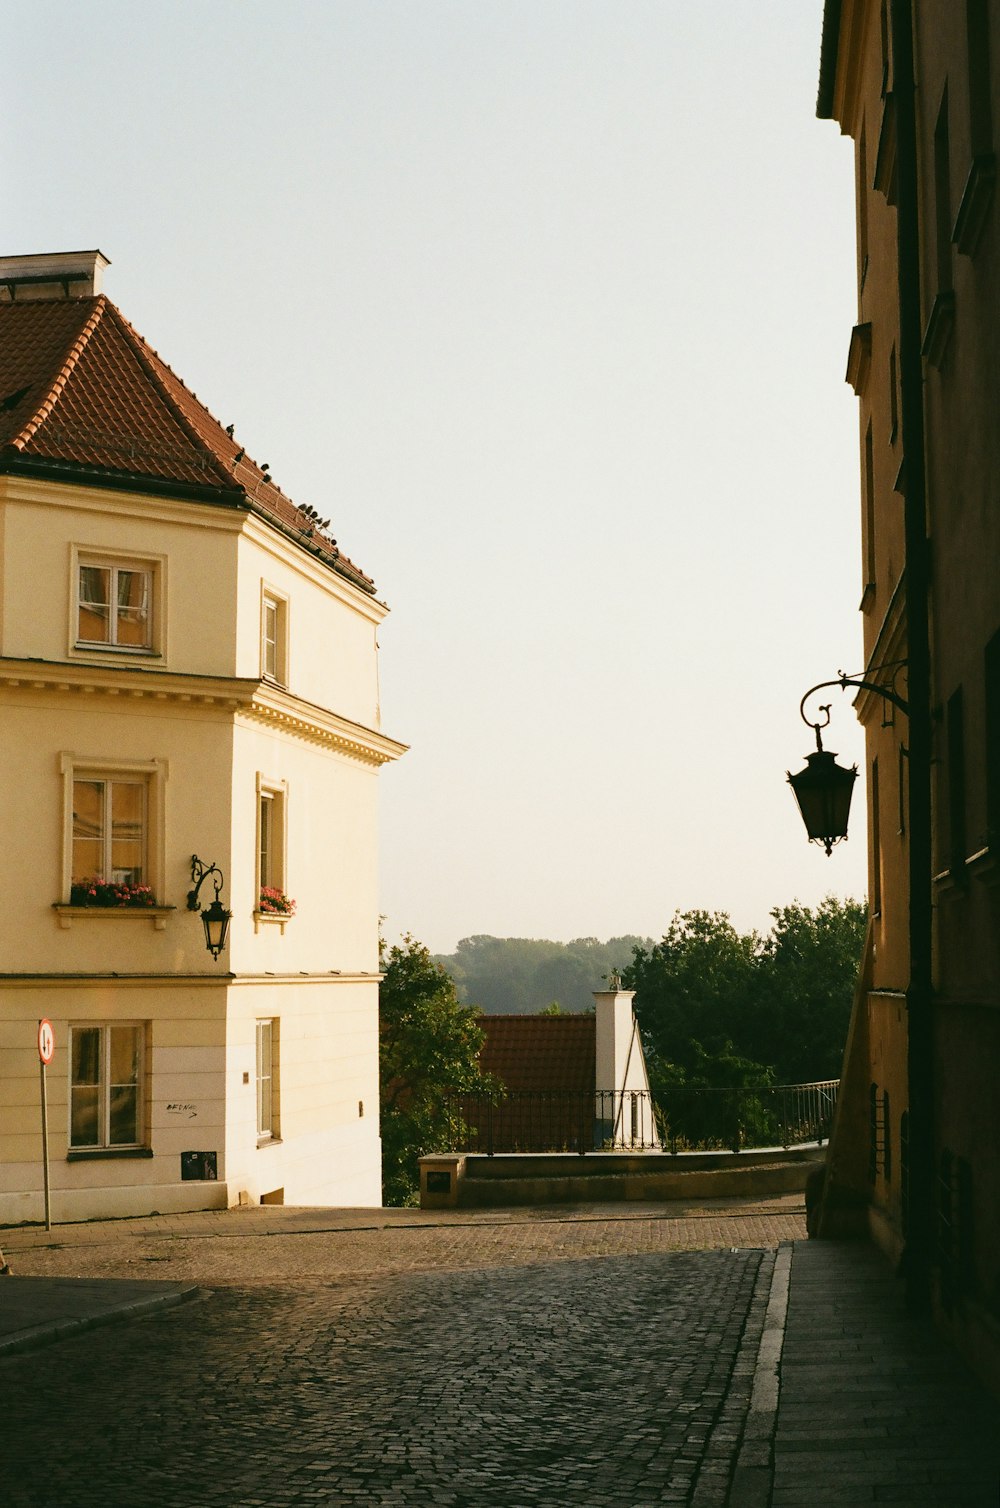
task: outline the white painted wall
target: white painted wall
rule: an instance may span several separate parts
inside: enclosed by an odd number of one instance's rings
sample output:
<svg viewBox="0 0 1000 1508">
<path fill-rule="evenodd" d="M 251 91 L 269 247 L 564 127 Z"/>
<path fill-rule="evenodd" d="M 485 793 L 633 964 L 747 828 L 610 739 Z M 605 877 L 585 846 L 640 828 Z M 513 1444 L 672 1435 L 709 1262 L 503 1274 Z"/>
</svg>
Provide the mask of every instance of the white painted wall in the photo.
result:
<svg viewBox="0 0 1000 1508">
<path fill-rule="evenodd" d="M 48 1072 L 53 1203 L 55 1221 L 225 1205 L 283 1189 L 286 1203 L 378 1206 L 381 1196 L 378 1085 L 376 760 L 343 753 L 328 740 L 238 710 L 225 678 L 259 679 L 261 583 L 288 599 L 288 692 L 304 720 L 340 719 L 375 730 L 379 722 L 376 632 L 385 608 L 247 514 L 193 503 L 0 477 L 0 654 L 41 665 L 0 680 L 0 783 L 11 894 L 0 918 L 0 1221 L 39 1220 L 43 1214 L 36 1025 L 43 1014 L 55 1024 L 57 1050 Z M 97 911 L 71 917 L 52 908 L 65 900 L 66 823 L 61 763 L 66 753 L 97 761 L 161 762 L 162 818 L 148 876 L 165 915 Z M 147 1021 L 148 1155 L 68 1161 L 69 1025 L 110 1020 Z M 76 649 L 74 549 L 155 560 L 161 595 L 156 656 Z M 298 909 L 284 927 L 255 918 L 257 775 L 287 787 L 286 887 Z M 223 902 L 234 912 L 229 946 L 217 963 L 207 955 L 200 919 L 186 910 L 192 853 L 224 872 Z M 255 1022 L 265 1016 L 279 1020 L 280 1141 L 257 1147 Z M 180 1181 L 182 1151 L 217 1151 L 218 1183 Z M 181 679 L 157 685 L 157 670 Z"/>
<path fill-rule="evenodd" d="M 246 981 L 233 985 L 229 993 L 226 1146 L 230 1203 L 242 1196 L 252 1202 L 281 1189 L 285 1203 L 376 1206 L 381 1204 L 381 1153 L 378 1092 L 378 982 L 313 978 L 283 982 Z M 267 1018 L 278 1021 L 278 1138 L 258 1144 L 256 1128 L 256 1021 Z"/>
<path fill-rule="evenodd" d="M 44 1217 L 39 1064 L 36 1045 L 37 1021 L 47 1015 L 53 1025 L 57 1050 L 46 1072 L 52 1204 L 54 1222 L 194 1209 L 226 1204 L 225 1161 L 225 984 L 210 982 L 49 981 L 44 983 L 0 981 L 0 1085 L 4 1102 L 0 1118 L 0 1222 L 37 1221 Z M 144 1108 L 153 1156 L 118 1156 L 69 1161 L 70 1026 L 113 1021 L 148 1022 Z M 219 1183 L 182 1182 L 179 1155 L 184 1150 L 219 1150 Z"/>
<path fill-rule="evenodd" d="M 615 990 L 594 992 L 596 1012 L 596 1089 L 599 1094 L 610 1091 L 614 1099 L 598 1100 L 598 1113 L 606 1118 L 613 1117 L 615 1146 L 627 1146 L 633 1141 L 645 1146 L 658 1145 L 658 1140 L 649 1092 L 649 1083 L 638 1028 L 633 1009 L 634 991 Z M 634 1116 L 632 1094 L 644 1096 L 635 1102 Z"/>
</svg>

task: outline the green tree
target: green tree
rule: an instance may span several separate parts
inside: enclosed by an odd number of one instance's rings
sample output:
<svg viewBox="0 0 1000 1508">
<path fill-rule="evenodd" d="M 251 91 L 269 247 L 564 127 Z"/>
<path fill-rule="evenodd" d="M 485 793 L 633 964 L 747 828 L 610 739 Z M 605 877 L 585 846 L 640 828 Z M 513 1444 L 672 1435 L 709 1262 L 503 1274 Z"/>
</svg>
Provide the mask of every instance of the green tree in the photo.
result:
<svg viewBox="0 0 1000 1508">
<path fill-rule="evenodd" d="M 677 912 L 659 944 L 636 948 L 623 982 L 636 991 L 635 1008 L 643 1035 L 654 1094 L 668 1087 L 729 1087 L 777 1082 L 802 1082 L 838 1076 L 864 938 L 867 913 L 864 903 L 827 897 L 815 910 L 796 903 L 772 910 L 773 926 L 769 936 L 737 933 L 727 913 Z"/>
<path fill-rule="evenodd" d="M 418 1157 L 427 1152 L 450 1150 L 454 1117 L 447 1098 L 458 1094 L 489 1092 L 494 1081 L 479 1068 L 478 1056 L 484 1037 L 477 1023 L 478 1009 L 460 1004 L 453 981 L 422 944 L 408 935 L 398 944 L 381 949 L 380 1026 L 381 1126 L 383 1153 L 383 1199 L 387 1205 L 415 1203 L 419 1187 Z"/>
<path fill-rule="evenodd" d="M 774 1067 L 778 1082 L 800 1082 L 839 1076 L 868 920 L 866 903 L 828 896 L 814 910 L 796 903 L 772 910 L 774 925 L 762 951 L 756 1048 Z"/>
<path fill-rule="evenodd" d="M 746 1042 L 745 1022 L 752 1011 L 757 979 L 756 968 L 761 946 L 758 934 L 739 935 L 726 913 L 698 910 L 676 913 L 660 943 L 634 949 L 632 963 L 623 971 L 623 985 L 636 991 L 635 1007 L 654 1077 L 676 1084 L 689 1082 L 721 1087 L 739 1071 L 730 1059 L 756 1059 Z M 753 1060 L 746 1071 L 763 1070 L 765 1065 Z"/>
</svg>

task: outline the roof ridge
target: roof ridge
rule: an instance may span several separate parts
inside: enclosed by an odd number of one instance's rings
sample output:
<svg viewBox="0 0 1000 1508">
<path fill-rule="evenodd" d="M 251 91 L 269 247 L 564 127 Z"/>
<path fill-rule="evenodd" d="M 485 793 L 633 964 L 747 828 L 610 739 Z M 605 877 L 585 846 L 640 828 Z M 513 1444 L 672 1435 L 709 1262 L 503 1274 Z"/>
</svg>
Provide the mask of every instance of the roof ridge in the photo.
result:
<svg viewBox="0 0 1000 1508">
<path fill-rule="evenodd" d="M 39 406 L 34 415 L 7 444 L 22 451 L 54 410 L 55 406 L 87 345 L 100 322 L 108 302 L 104 295 L 97 295 L 95 306 L 82 328 L 74 338 L 58 371 L 49 388 L 47 396 Z"/>
<path fill-rule="evenodd" d="M 137 359 L 149 378 L 154 382 L 158 394 L 168 407 L 173 417 L 195 448 L 198 454 L 207 457 L 216 476 L 224 486 L 246 491 L 230 472 L 225 468 L 216 454 L 202 439 L 160 377 L 147 353 L 153 349 L 109 299 L 106 306 L 118 323 L 129 342 Z M 157 359 L 186 390 L 191 392 L 168 364 L 155 352 Z M 192 393 L 192 397 L 198 402 L 215 424 L 219 422 L 206 406 Z"/>
</svg>

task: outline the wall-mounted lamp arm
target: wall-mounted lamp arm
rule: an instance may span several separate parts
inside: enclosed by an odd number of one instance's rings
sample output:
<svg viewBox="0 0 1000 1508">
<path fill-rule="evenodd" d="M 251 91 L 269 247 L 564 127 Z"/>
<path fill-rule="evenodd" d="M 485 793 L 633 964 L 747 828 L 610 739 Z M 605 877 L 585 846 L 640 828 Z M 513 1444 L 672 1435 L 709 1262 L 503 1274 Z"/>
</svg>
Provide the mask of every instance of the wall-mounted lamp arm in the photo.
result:
<svg viewBox="0 0 1000 1508">
<path fill-rule="evenodd" d="M 187 895 L 187 910 L 196 911 L 201 909 L 199 894 L 202 885 L 208 877 L 212 877 L 215 893 L 215 901 L 219 901 L 224 879 L 221 871 L 215 863 L 207 867 L 196 855 L 192 855 L 191 862 L 191 877 L 194 885 Z"/>
<path fill-rule="evenodd" d="M 819 728 L 827 726 L 830 719 L 830 705 L 826 704 L 819 708 L 826 713 L 826 719 L 821 725 L 806 716 L 805 705 L 809 698 L 818 691 L 828 687 L 839 686 L 842 690 L 848 687 L 873 692 L 899 709 L 906 715 L 909 711 L 909 703 L 892 687 L 867 680 L 862 676 L 850 676 L 841 674 L 835 679 L 819 683 L 808 690 L 800 701 L 800 716 L 807 725 L 817 730 L 817 739 L 819 735 Z"/>
<path fill-rule="evenodd" d="M 206 946 L 214 959 L 218 958 L 226 944 L 232 913 L 221 904 L 220 896 L 224 880 L 221 870 L 214 864 L 207 866 L 194 854 L 191 860 L 191 874 L 194 885 L 187 895 L 187 908 L 192 911 L 200 911 L 199 891 L 205 880 L 211 876 L 215 891 L 214 899 L 206 911 L 201 914 L 205 933 Z"/>
</svg>

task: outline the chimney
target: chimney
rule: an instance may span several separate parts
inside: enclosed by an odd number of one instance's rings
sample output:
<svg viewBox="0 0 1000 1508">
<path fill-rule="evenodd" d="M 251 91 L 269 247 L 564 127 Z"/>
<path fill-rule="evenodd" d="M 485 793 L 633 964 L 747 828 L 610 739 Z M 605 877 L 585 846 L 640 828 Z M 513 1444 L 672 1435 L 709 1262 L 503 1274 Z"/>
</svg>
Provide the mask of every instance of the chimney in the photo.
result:
<svg viewBox="0 0 1000 1508">
<path fill-rule="evenodd" d="M 625 1082 L 627 1071 L 641 1063 L 641 1053 L 636 1056 L 636 1064 L 630 1062 L 635 1027 L 632 1003 L 635 992 L 621 989 L 619 977 L 616 973 L 611 976 L 608 990 L 593 992 L 596 1008 L 596 1088 L 599 1092 L 615 1091 L 646 1086 Z"/>
<path fill-rule="evenodd" d="M 21 301 L 85 298 L 100 295 L 103 271 L 111 262 L 98 250 L 40 254 L 0 258 L 0 302 L 8 303 Z"/>
</svg>

